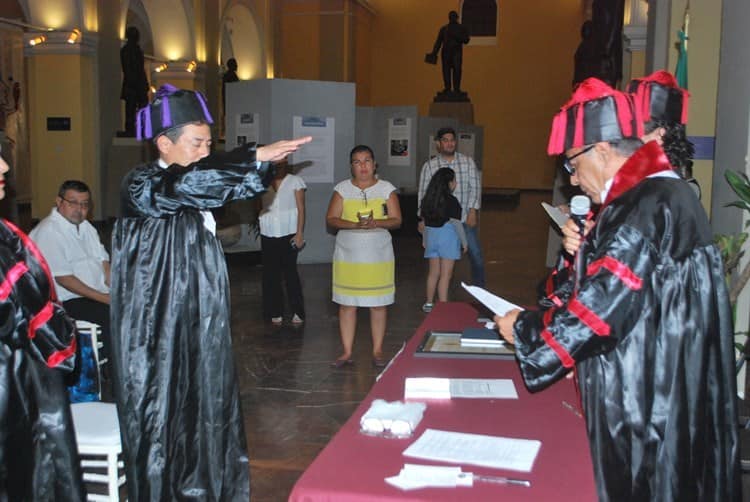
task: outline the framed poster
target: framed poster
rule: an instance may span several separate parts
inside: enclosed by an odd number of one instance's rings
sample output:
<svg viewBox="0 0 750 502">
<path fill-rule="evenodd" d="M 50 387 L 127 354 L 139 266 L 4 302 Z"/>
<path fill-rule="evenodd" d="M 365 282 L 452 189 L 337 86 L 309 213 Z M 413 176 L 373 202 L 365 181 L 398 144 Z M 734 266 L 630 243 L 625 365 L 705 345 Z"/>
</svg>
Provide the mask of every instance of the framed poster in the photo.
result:
<svg viewBox="0 0 750 502">
<path fill-rule="evenodd" d="M 390 118 L 388 121 L 388 165 L 406 166 L 410 166 L 411 150 L 410 140 L 411 132 L 411 119 L 407 117 L 405 118 Z"/>
<path fill-rule="evenodd" d="M 305 166 L 296 173 L 308 183 L 333 183 L 334 177 L 335 118 L 331 117 L 304 116 L 293 116 L 293 137 L 312 136 L 314 140 L 302 146 L 290 157 L 290 164 L 302 164 Z"/>
</svg>

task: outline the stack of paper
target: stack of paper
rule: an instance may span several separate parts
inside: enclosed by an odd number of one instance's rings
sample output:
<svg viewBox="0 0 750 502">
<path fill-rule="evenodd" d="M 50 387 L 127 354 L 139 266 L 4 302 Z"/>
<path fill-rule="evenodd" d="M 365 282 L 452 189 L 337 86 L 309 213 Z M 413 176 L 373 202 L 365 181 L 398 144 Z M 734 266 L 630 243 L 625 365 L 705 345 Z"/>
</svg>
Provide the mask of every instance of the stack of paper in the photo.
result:
<svg viewBox="0 0 750 502">
<path fill-rule="evenodd" d="M 512 380 L 508 379 L 460 379 L 438 378 L 410 378 L 405 379 L 405 386 L 404 399 L 445 399 L 458 398 L 517 399 L 518 395 Z"/>
<path fill-rule="evenodd" d="M 404 399 L 451 399 L 450 379 L 446 378 L 405 378 Z"/>
</svg>

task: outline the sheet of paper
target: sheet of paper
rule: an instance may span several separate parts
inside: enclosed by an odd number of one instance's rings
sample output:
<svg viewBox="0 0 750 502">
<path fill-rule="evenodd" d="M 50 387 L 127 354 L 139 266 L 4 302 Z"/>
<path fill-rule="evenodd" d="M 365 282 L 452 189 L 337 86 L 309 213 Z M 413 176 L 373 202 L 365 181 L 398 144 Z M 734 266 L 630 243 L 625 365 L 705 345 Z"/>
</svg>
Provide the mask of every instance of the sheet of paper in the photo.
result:
<svg viewBox="0 0 750 502">
<path fill-rule="evenodd" d="M 451 397 L 462 398 L 489 398 L 512 399 L 518 399 L 518 395 L 512 379 L 450 379 L 450 393 Z"/>
<path fill-rule="evenodd" d="M 404 456 L 428 460 L 462 464 L 467 464 L 493 468 L 514 470 L 524 472 L 530 472 L 541 445 L 541 441 L 535 440 L 519 439 L 427 429 L 422 435 L 403 452 Z"/>
<path fill-rule="evenodd" d="M 505 315 L 508 311 L 515 309 L 523 310 L 522 308 L 495 295 L 480 287 L 467 285 L 463 282 L 460 284 L 474 297 L 497 315 L 501 316 Z"/>
<path fill-rule="evenodd" d="M 439 399 L 462 398 L 517 399 L 518 395 L 512 379 L 458 379 L 423 377 L 406 377 L 404 387 L 404 399 Z"/>
<path fill-rule="evenodd" d="M 560 230 L 565 224 L 568 220 L 569 216 L 565 214 L 557 208 L 545 202 L 541 202 L 541 204 L 544 209 Z"/>
<path fill-rule="evenodd" d="M 412 464 L 406 463 L 398 475 L 386 478 L 385 481 L 394 486 L 404 490 L 409 490 L 430 487 L 443 487 L 472 486 L 473 479 L 472 476 L 465 476 L 460 467 L 436 466 Z"/>
</svg>

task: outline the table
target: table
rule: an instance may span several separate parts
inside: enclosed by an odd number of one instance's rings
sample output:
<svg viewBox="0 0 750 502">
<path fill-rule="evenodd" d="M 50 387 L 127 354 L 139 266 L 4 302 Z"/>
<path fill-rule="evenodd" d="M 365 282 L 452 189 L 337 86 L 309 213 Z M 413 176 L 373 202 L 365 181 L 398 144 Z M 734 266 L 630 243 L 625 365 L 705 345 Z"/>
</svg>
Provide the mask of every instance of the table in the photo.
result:
<svg viewBox="0 0 750 502">
<path fill-rule="evenodd" d="M 527 392 L 515 360 L 415 357 L 415 351 L 427 330 L 460 330 L 469 326 L 478 326 L 475 309 L 465 303 L 442 303 L 437 305 L 350 418 L 303 474 L 293 488 L 289 500 L 293 502 L 332 501 L 438 501 L 461 500 L 544 501 L 595 501 L 596 492 L 584 419 L 562 404 L 566 402 L 579 407 L 573 380 L 563 379 L 544 391 L 534 394 Z M 540 440 L 542 445 L 530 474 L 466 465 L 462 469 L 479 474 L 505 476 L 531 480 L 531 488 L 475 482 L 474 487 L 436 488 L 402 491 L 387 484 L 384 478 L 398 474 L 404 463 L 443 465 L 447 464 L 403 457 L 402 452 L 428 428 L 515 438 Z M 457 399 L 441 401 L 427 401 L 427 410 L 413 437 L 406 439 L 388 439 L 364 435 L 359 432 L 359 421 L 374 399 L 403 400 L 404 378 L 417 376 L 455 378 L 511 378 L 520 396 L 517 400 L 487 399 Z"/>
</svg>

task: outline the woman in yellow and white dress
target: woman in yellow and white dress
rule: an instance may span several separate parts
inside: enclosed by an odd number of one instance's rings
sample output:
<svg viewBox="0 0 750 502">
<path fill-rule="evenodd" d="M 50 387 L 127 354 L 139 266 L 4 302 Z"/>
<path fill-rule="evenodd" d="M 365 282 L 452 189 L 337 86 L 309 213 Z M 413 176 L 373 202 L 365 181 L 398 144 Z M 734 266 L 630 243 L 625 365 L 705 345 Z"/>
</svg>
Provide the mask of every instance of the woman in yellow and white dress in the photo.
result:
<svg viewBox="0 0 750 502">
<path fill-rule="evenodd" d="M 385 365 L 382 349 L 387 319 L 387 305 L 394 303 L 395 291 L 395 272 L 394 255 L 389 230 L 397 228 L 402 224 L 401 212 L 395 186 L 376 177 L 376 165 L 373 152 L 368 146 L 358 145 L 350 153 L 352 178 L 341 182 L 335 186 L 326 217 L 328 226 L 337 231 L 333 260 L 333 301 L 339 304 L 339 323 L 343 352 L 332 365 L 339 368 L 353 363 L 352 350 L 355 333 L 358 307 L 369 307 L 371 332 L 373 343 L 373 364 L 380 367 Z"/>
</svg>

